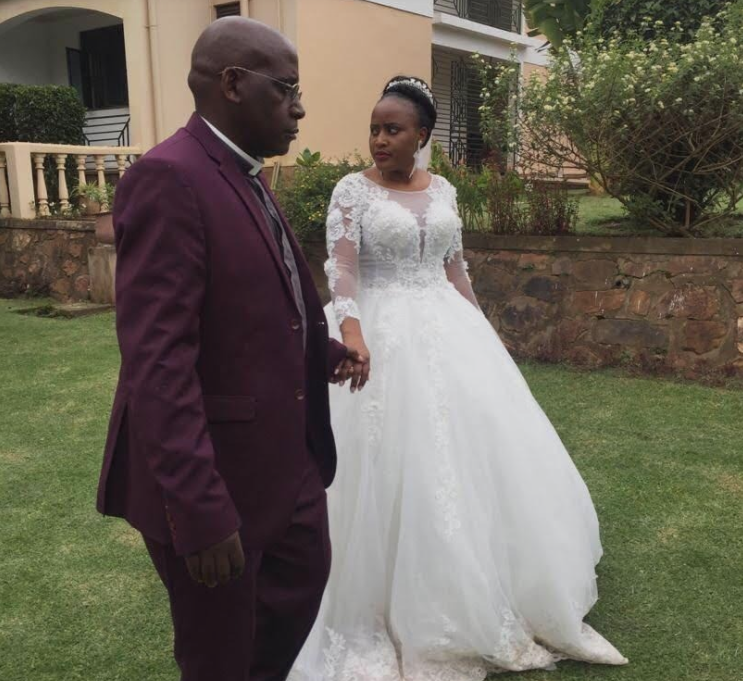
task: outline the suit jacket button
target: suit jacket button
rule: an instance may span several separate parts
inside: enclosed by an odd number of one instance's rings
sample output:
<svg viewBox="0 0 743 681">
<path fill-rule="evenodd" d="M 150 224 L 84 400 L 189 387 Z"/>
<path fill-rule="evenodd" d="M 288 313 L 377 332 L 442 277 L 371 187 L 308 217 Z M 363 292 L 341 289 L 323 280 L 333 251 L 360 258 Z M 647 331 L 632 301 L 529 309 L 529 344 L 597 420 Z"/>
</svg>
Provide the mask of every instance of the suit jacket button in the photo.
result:
<svg viewBox="0 0 743 681">
<path fill-rule="evenodd" d="M 299 330 L 301 327 L 301 323 L 298 319 L 293 319 L 291 323 L 291 328 L 295 331 Z"/>
<path fill-rule="evenodd" d="M 326 321 L 324 320 L 318 322 L 318 326 L 322 327 L 326 325 Z"/>
<path fill-rule="evenodd" d="M 295 395 L 296 399 L 301 401 L 305 399 L 305 392 L 301 389 L 299 389 L 295 391 Z"/>
</svg>

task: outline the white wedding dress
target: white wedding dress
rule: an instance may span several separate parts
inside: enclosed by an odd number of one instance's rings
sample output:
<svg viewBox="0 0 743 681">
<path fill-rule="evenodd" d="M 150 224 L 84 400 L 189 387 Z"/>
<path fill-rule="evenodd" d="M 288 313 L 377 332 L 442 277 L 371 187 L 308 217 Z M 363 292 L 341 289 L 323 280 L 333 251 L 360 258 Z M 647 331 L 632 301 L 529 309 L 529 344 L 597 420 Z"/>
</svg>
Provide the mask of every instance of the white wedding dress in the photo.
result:
<svg viewBox="0 0 743 681">
<path fill-rule="evenodd" d="M 384 189 L 359 172 L 341 180 L 334 191 L 327 222 L 329 260 L 325 263 L 334 302 L 327 309 L 331 334 L 340 339 L 339 324 L 348 316 L 359 318 L 371 358 L 371 380 L 362 391 L 352 395 L 347 386 L 331 388 L 331 409 L 339 456 L 338 476 L 328 495 L 334 557 L 329 585 L 316 624 L 288 679 L 297 681 L 481 681 L 489 672 L 552 667 L 561 658 L 623 665 L 626 658 L 582 620 L 597 599 L 595 566 L 601 555 L 598 522 L 588 490 L 562 444 L 491 325 L 479 309 L 467 276 L 455 191 L 445 179 L 434 175 L 427 191 L 403 192 Z"/>
</svg>

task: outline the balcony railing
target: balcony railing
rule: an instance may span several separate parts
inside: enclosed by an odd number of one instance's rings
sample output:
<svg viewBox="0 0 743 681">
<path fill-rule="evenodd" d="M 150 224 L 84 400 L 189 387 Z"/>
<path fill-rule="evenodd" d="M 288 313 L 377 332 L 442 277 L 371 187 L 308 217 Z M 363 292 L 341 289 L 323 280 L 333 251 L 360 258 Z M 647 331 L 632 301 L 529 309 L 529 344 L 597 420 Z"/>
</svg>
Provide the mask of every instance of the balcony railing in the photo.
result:
<svg viewBox="0 0 743 681">
<path fill-rule="evenodd" d="M 434 9 L 440 12 L 511 32 L 520 33 L 522 12 L 520 0 L 434 0 Z"/>
<path fill-rule="evenodd" d="M 127 111 L 119 113 L 106 113 L 106 111 L 93 111 L 88 114 L 84 130 L 85 141 L 87 145 L 96 146 L 104 145 L 109 146 L 130 146 L 130 115 Z"/>
<path fill-rule="evenodd" d="M 26 143 L 2 143 L 0 147 L 0 217 L 11 217 L 27 219 L 51 216 L 50 201 L 58 205 L 62 213 L 71 207 L 66 171 L 68 157 L 74 157 L 78 182 L 85 185 L 88 181 L 87 163 L 89 159 L 93 159 L 93 178 L 102 189 L 106 184 L 106 159 L 114 160 L 116 169 L 114 173 L 121 177 L 129 166 L 142 153 L 138 147 L 97 147 Z M 57 196 L 49 196 L 44 170 L 47 157 L 52 158 L 57 171 Z M 103 205 L 101 209 L 106 210 L 110 207 Z"/>
</svg>

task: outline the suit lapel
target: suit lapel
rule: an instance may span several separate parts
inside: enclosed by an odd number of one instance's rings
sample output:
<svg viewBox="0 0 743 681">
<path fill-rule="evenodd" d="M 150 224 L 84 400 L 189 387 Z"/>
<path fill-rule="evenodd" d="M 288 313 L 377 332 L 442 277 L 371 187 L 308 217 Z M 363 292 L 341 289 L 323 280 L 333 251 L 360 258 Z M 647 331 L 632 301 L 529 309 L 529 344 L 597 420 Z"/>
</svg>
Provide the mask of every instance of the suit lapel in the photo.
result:
<svg viewBox="0 0 743 681">
<path fill-rule="evenodd" d="M 292 301 L 296 303 L 291 282 L 274 236 L 268 223 L 258 199 L 248 185 L 248 181 L 242 174 L 231 152 L 209 129 L 198 114 L 194 114 L 186 127 L 189 132 L 196 137 L 208 153 L 219 166 L 219 172 L 232 187 L 241 199 L 252 217 L 253 221 L 262 237 L 278 269 L 286 290 Z"/>
</svg>

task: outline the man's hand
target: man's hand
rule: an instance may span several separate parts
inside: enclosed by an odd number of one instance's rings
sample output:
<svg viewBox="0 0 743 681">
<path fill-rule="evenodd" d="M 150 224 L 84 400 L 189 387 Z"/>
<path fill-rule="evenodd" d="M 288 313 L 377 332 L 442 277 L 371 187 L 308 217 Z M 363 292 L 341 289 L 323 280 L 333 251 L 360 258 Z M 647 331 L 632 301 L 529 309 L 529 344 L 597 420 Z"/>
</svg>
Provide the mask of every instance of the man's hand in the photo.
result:
<svg viewBox="0 0 743 681">
<path fill-rule="evenodd" d="M 347 357 L 336 369 L 333 383 L 334 382 L 344 385 L 347 380 L 351 381 L 350 389 L 352 393 L 363 388 L 370 378 L 370 354 L 364 342 L 363 338 L 359 335 L 344 337 L 344 343 L 347 348 Z"/>
<path fill-rule="evenodd" d="M 220 584 L 226 584 L 232 579 L 239 578 L 243 573 L 246 564 L 239 534 L 236 532 L 225 540 L 213 546 L 186 557 L 186 561 L 189 573 L 194 581 L 205 584 L 208 588 L 213 588 Z"/>
</svg>

